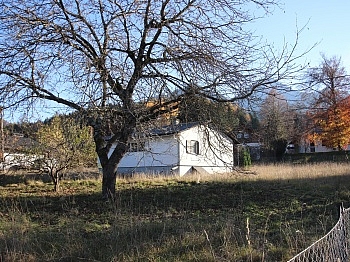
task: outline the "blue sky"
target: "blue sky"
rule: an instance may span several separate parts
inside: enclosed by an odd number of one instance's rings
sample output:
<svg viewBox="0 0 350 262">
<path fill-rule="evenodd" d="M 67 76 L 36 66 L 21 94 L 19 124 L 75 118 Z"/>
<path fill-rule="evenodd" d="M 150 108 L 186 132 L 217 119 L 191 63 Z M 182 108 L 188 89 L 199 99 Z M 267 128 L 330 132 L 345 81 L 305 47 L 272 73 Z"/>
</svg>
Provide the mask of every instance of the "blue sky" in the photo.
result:
<svg viewBox="0 0 350 262">
<path fill-rule="evenodd" d="M 292 44 L 295 39 L 295 32 L 305 26 L 305 28 L 299 38 L 299 53 L 311 47 L 316 43 L 319 44 L 305 56 L 305 60 L 309 61 L 311 66 L 318 66 L 321 62 L 321 57 L 320 53 L 324 53 L 327 57 L 340 56 L 343 64 L 346 68 L 348 74 L 350 71 L 350 0 L 280 0 L 280 8 L 275 8 L 270 15 L 260 20 L 253 25 L 256 34 L 260 35 L 270 43 L 274 43 L 276 48 L 281 48 L 283 44 L 284 40 Z"/>
<path fill-rule="evenodd" d="M 281 49 L 284 42 L 294 43 L 295 38 L 295 34 L 298 28 L 305 27 L 299 38 L 299 53 L 311 48 L 315 43 L 319 43 L 299 62 L 302 63 L 305 61 L 310 62 L 310 66 L 318 66 L 321 62 L 321 57 L 320 53 L 324 53 L 327 57 L 340 56 L 348 74 L 350 74 L 350 0 L 280 0 L 280 8 L 276 8 L 266 17 L 248 26 L 258 35 L 261 35 L 268 43 L 272 43 L 277 49 Z M 44 116 L 50 115 L 51 108 L 40 107 L 27 115 L 37 115 L 40 119 Z M 11 115 L 7 115 L 9 121 L 17 120 L 24 112 L 17 112 L 16 116 Z M 56 103 L 53 110 L 56 110 Z"/>
</svg>

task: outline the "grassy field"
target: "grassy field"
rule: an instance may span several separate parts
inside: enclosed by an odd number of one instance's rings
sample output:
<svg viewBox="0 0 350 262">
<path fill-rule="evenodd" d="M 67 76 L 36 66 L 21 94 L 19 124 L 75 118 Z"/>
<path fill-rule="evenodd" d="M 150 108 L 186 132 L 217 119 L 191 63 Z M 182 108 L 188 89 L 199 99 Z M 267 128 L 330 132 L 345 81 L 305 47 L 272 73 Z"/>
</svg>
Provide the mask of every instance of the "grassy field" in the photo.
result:
<svg viewBox="0 0 350 262">
<path fill-rule="evenodd" d="M 53 185 L 44 177 L 37 174 L 21 173 L 0 174 L 0 261 L 286 261 L 329 231 L 338 219 L 339 206 L 343 203 L 346 208 L 350 205 L 350 164 L 327 163 L 314 165 L 273 165 L 253 166 L 249 172 L 212 176 L 172 178 L 142 176 L 129 179 L 119 179 L 117 185 L 117 197 L 115 203 L 102 201 L 100 194 L 101 182 L 96 173 L 84 174 L 78 173 L 62 182 L 62 190 L 59 194 L 52 191 Z"/>
</svg>

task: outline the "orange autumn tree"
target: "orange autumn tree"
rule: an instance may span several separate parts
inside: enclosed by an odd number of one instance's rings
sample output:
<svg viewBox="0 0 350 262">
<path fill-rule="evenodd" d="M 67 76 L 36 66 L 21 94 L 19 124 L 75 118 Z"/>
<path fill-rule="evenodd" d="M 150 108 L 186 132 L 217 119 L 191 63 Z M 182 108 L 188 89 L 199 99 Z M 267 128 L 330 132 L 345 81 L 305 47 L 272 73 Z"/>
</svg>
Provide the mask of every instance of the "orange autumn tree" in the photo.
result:
<svg viewBox="0 0 350 262">
<path fill-rule="evenodd" d="M 330 148 L 336 148 L 339 150 L 346 148 L 350 141 L 350 97 L 348 91 L 350 84 L 350 80 L 346 73 L 345 69 L 341 64 L 341 59 L 335 57 L 328 59 L 324 56 L 322 56 L 323 60 L 321 67 L 310 69 L 309 74 L 311 87 L 312 87 L 317 95 L 313 99 L 311 116 L 314 121 L 314 127 L 312 132 L 310 132 L 309 137 L 314 141 L 318 140 L 322 141 L 322 144 Z"/>
<path fill-rule="evenodd" d="M 324 145 L 330 148 L 336 148 L 339 150 L 346 148 L 350 141 L 350 97 L 348 97 L 335 106 L 324 112 L 315 115 L 316 124 L 318 125 L 321 132 L 314 134 L 314 138 L 322 141 L 323 145 Z"/>
</svg>

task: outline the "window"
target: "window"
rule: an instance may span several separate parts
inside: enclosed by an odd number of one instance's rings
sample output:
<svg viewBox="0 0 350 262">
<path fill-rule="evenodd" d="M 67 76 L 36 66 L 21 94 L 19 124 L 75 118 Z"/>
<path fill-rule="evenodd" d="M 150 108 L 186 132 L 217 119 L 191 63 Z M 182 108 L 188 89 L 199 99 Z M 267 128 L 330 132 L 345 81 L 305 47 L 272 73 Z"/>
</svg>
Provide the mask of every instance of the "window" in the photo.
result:
<svg viewBox="0 0 350 262">
<path fill-rule="evenodd" d="M 199 142 L 195 140 L 186 140 L 186 152 L 190 154 L 194 154 L 198 155 L 199 153 Z"/>
<path fill-rule="evenodd" d="M 310 152 L 313 152 L 311 153 L 315 152 L 315 144 L 316 143 L 312 142 L 310 144 Z"/>
<path fill-rule="evenodd" d="M 145 142 L 133 142 L 129 143 L 129 152 L 138 152 L 145 151 Z"/>
</svg>

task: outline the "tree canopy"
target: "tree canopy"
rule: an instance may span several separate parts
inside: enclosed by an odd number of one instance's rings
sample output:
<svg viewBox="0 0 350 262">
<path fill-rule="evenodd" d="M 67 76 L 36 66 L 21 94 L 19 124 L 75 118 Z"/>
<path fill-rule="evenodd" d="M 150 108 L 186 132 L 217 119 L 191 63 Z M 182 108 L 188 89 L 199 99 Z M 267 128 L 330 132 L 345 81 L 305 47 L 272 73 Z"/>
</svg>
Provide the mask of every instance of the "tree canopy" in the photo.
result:
<svg viewBox="0 0 350 262">
<path fill-rule="evenodd" d="M 227 134 L 231 134 L 232 135 L 238 131 L 249 129 L 249 130 L 254 129 L 253 118 L 255 117 L 248 113 L 242 108 L 236 104 L 225 102 L 227 103 L 213 101 L 206 98 L 201 97 L 197 96 L 188 96 L 182 100 L 179 105 L 178 114 L 175 116 L 182 122 L 190 122 L 209 123 L 214 126 L 219 130 Z"/>
<path fill-rule="evenodd" d="M 53 181 L 55 186 L 55 191 L 59 191 L 59 183 L 66 169 L 77 167 L 86 166 L 96 163 L 96 157 L 93 148 L 94 146 L 90 128 L 85 126 L 81 126 L 76 123 L 74 119 L 68 117 L 58 116 L 54 116 L 48 123 L 41 125 L 35 135 L 36 140 L 38 143 L 33 152 L 37 155 L 37 161 L 40 167 L 48 171 L 49 175 Z"/>
<path fill-rule="evenodd" d="M 272 89 L 263 101 L 261 105 L 260 112 L 259 116 L 261 121 L 261 130 L 260 128 L 261 140 L 265 148 L 266 149 L 271 151 L 275 157 L 281 157 L 285 151 L 286 146 L 288 141 L 292 136 L 291 132 L 293 127 L 292 115 L 286 98 L 275 89 Z"/>
<path fill-rule="evenodd" d="M 300 56 L 295 54 L 298 32 L 295 43 L 289 44 L 277 52 L 272 46 L 260 41 L 244 26 L 257 18 L 251 10 L 256 7 L 266 13 L 270 7 L 276 4 L 274 0 L 210 0 L 206 1 L 186 0 L 127 0 L 123 1 L 101 0 L 70 1 L 66 0 L 0 0 L 0 100 L 4 108 L 34 105 L 39 100 L 50 100 L 79 112 L 94 129 L 94 139 L 103 170 L 103 196 L 113 195 L 115 184 L 115 173 L 118 163 L 127 150 L 127 142 L 136 127 L 147 125 L 160 115 L 175 109 L 184 97 L 193 94 L 220 102 L 235 101 L 248 98 L 253 94 L 266 91 L 273 83 L 288 79 L 301 69 L 296 60 Z M 107 154 L 114 143 L 118 144 L 111 154 Z M 141 106 L 151 100 L 154 106 Z"/>
<path fill-rule="evenodd" d="M 310 69 L 309 74 L 309 83 L 316 93 L 313 99 L 311 106 L 310 114 L 314 124 L 309 133 L 310 139 L 317 139 L 322 141 L 322 144 L 330 148 L 336 148 L 340 150 L 345 147 L 350 143 L 350 92 L 349 94 L 350 79 L 341 63 L 341 59 L 336 57 L 328 58 L 323 55 L 323 61 L 319 67 Z"/>
</svg>

